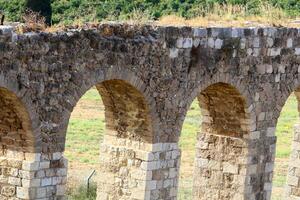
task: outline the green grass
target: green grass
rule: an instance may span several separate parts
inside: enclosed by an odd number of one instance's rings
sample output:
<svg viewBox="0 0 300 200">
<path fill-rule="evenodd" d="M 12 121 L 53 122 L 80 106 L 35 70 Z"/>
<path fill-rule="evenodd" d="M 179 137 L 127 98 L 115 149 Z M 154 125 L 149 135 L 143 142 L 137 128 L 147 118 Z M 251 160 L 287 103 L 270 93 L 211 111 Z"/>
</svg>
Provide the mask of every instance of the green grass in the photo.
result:
<svg viewBox="0 0 300 200">
<path fill-rule="evenodd" d="M 66 147 L 66 151 L 65 154 L 71 163 L 90 164 L 97 166 L 99 153 L 99 144 L 102 140 L 105 123 L 104 122 L 104 116 L 102 113 L 100 116 L 94 117 L 72 117 L 68 128 Z M 272 200 L 281 199 L 282 189 L 284 187 L 286 179 L 287 162 L 291 151 L 291 145 L 293 133 L 293 127 L 298 121 L 297 101 L 294 95 L 291 95 L 283 109 L 278 122 L 276 134 L 278 138 L 277 139 L 275 170 L 273 183 L 274 187 L 272 195 Z M 182 131 L 179 144 L 182 151 L 181 171 L 179 185 L 179 190 L 178 199 L 181 200 L 191 199 L 192 190 L 193 166 L 197 133 L 200 129 L 201 121 L 201 113 L 197 101 L 194 101 L 186 117 Z M 85 109 L 91 109 L 91 107 L 101 104 L 100 96 L 95 88 L 91 88 L 81 99 L 80 109 L 73 112 L 80 112 Z M 74 200 L 88 200 L 95 199 L 95 196 L 88 197 L 84 194 L 84 190 L 79 188 L 79 190 L 72 193 L 69 199 Z"/>
<path fill-rule="evenodd" d="M 99 143 L 102 138 L 103 134 L 104 124 L 101 119 L 91 119 L 87 120 L 83 119 L 71 119 L 68 131 L 66 147 L 66 151 L 65 154 L 70 161 L 78 161 L 78 157 L 81 163 L 88 163 L 93 164 L 98 163 L 98 159 L 94 159 L 99 156 Z"/>
<path fill-rule="evenodd" d="M 74 190 L 69 190 L 68 193 L 68 200 L 95 200 L 97 195 L 96 196 L 97 190 L 97 186 L 96 184 L 92 184 L 88 191 L 85 186 L 80 186 L 80 187 Z"/>
<path fill-rule="evenodd" d="M 291 151 L 291 145 L 293 134 L 293 127 L 297 122 L 299 118 L 297 117 L 299 116 L 297 108 L 297 101 L 295 96 L 291 94 L 291 96 L 287 101 L 280 115 L 276 129 L 277 142 L 277 146 L 276 157 L 279 158 L 287 158 L 289 155 Z"/>
<path fill-rule="evenodd" d="M 97 102 L 102 102 L 99 94 L 96 88 L 91 88 L 93 89 L 88 90 L 81 98 L 80 100 L 82 101 L 87 100 L 93 100 Z"/>
<path fill-rule="evenodd" d="M 273 183 L 272 200 L 278 200 L 283 198 L 282 195 L 286 181 L 286 178 L 288 166 L 289 156 L 291 152 L 291 146 L 293 135 L 293 126 L 299 121 L 299 117 L 297 101 L 296 97 L 293 95 L 291 95 L 285 104 L 282 110 L 277 124 L 276 131 L 277 140 L 276 153 L 275 168 L 274 172 Z"/>
<path fill-rule="evenodd" d="M 182 149 L 193 150 L 196 142 L 196 139 L 197 133 L 200 129 L 201 122 L 201 118 L 202 118 L 199 106 L 197 101 L 194 101 L 191 106 L 189 111 L 188 112 L 185 120 L 183 126 L 180 138 L 180 140 L 179 144 Z"/>
</svg>

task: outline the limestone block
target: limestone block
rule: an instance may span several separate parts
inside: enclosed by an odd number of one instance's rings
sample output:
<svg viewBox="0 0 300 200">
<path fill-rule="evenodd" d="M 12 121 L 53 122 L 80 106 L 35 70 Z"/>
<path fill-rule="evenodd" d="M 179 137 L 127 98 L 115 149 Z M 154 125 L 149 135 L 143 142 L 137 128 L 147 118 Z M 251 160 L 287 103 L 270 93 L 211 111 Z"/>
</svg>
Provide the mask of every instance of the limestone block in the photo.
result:
<svg viewBox="0 0 300 200">
<path fill-rule="evenodd" d="M 18 168 L 16 169 L 21 169 L 22 167 L 22 160 L 9 159 L 8 161 L 7 159 L 7 164 L 9 167 Z"/>
<path fill-rule="evenodd" d="M 158 161 L 153 161 L 149 162 L 142 162 L 141 166 L 140 166 L 142 170 L 150 171 L 155 170 L 160 168 L 161 163 Z"/>
<path fill-rule="evenodd" d="M 223 165 L 223 172 L 225 173 L 238 174 L 239 168 L 237 165 L 233 165 L 233 164 L 226 162 L 224 162 Z"/>
<path fill-rule="evenodd" d="M 19 170 L 20 177 L 26 179 L 33 179 L 35 176 L 35 172 L 33 171 L 29 171 Z"/>
<path fill-rule="evenodd" d="M 56 152 L 52 154 L 52 160 L 60 160 L 61 159 L 63 155 L 62 152 Z"/>
<path fill-rule="evenodd" d="M 39 168 L 40 162 L 24 161 L 23 160 L 22 166 L 22 170 L 27 171 L 37 171 Z"/>
<path fill-rule="evenodd" d="M 173 179 L 165 179 L 163 182 L 163 188 L 169 188 L 174 186 L 173 183 Z"/>
<path fill-rule="evenodd" d="M 275 135 L 276 127 L 271 127 L 267 128 L 267 137 L 274 137 Z"/>
<path fill-rule="evenodd" d="M 253 40 L 253 47 L 255 48 L 259 48 L 260 46 L 260 38 L 259 37 L 255 37 Z"/>
<path fill-rule="evenodd" d="M 214 47 L 217 49 L 221 49 L 223 45 L 223 40 L 219 39 L 216 39 L 215 42 Z"/>
<path fill-rule="evenodd" d="M 256 174 L 257 172 L 257 165 L 255 164 L 251 165 L 248 165 L 248 169 L 247 173 L 251 175 L 252 174 Z"/>
<path fill-rule="evenodd" d="M 152 180 L 152 171 L 146 171 L 135 169 L 137 170 L 134 170 L 130 172 L 130 176 L 134 179 L 141 180 Z"/>
<path fill-rule="evenodd" d="M 207 35 L 207 29 L 203 28 L 194 28 L 193 31 L 193 36 L 196 37 L 206 37 Z"/>
<path fill-rule="evenodd" d="M 36 189 L 36 198 L 46 198 L 47 196 L 47 191 L 45 187 L 39 187 L 37 188 Z"/>
<path fill-rule="evenodd" d="M 179 173 L 178 174 L 178 169 L 176 168 L 170 168 L 169 170 L 169 174 L 168 178 L 172 179 L 177 177 Z"/>
<path fill-rule="evenodd" d="M 19 151 L 7 150 L 7 152 L 6 157 L 10 159 L 19 160 L 24 160 L 25 158 L 25 153 Z"/>
<path fill-rule="evenodd" d="M 198 47 L 200 44 L 201 40 L 198 38 L 197 38 L 193 40 L 193 47 Z"/>
<path fill-rule="evenodd" d="M 273 72 L 273 66 L 271 65 L 266 65 L 266 71 L 269 75 L 270 74 Z"/>
<path fill-rule="evenodd" d="M 177 58 L 178 56 L 179 50 L 176 48 L 171 48 L 169 53 L 169 57 L 173 59 L 173 58 Z"/>
<path fill-rule="evenodd" d="M 17 194 L 16 196 L 21 199 L 34 199 L 36 198 L 35 191 L 36 193 L 36 189 L 34 188 L 18 187 L 17 186 L 16 194 Z"/>
<path fill-rule="evenodd" d="M 21 186 L 21 179 L 20 178 L 12 177 L 8 177 L 8 183 L 15 186 Z"/>
<path fill-rule="evenodd" d="M 260 137 L 260 131 L 252 131 L 251 133 L 250 131 L 249 138 L 249 139 L 254 140 L 261 138 Z"/>
<path fill-rule="evenodd" d="M 63 196 L 66 192 L 66 186 L 64 185 L 56 185 L 56 195 L 61 196 Z"/>
<path fill-rule="evenodd" d="M 293 39 L 292 38 L 288 38 L 287 41 L 286 45 L 288 49 L 289 48 L 292 48 L 293 46 Z"/>
<path fill-rule="evenodd" d="M 273 38 L 269 37 L 267 39 L 267 47 L 273 47 L 274 42 Z"/>
<path fill-rule="evenodd" d="M 58 170 L 57 168 L 56 175 L 60 177 L 63 176 L 67 176 L 67 169 L 63 168 L 59 168 Z"/>
<path fill-rule="evenodd" d="M 267 191 L 272 191 L 272 183 L 268 183 L 268 182 L 264 184 L 264 190 Z"/>
<path fill-rule="evenodd" d="M 163 151 L 163 144 L 161 143 L 156 143 L 152 145 L 152 152 L 158 152 Z"/>
<path fill-rule="evenodd" d="M 295 48 L 295 53 L 296 55 L 300 55 L 300 48 Z"/>
<path fill-rule="evenodd" d="M 265 170 L 265 172 L 273 172 L 274 168 L 274 163 L 272 162 L 273 163 L 268 162 L 270 163 L 266 163 Z"/>
<path fill-rule="evenodd" d="M 268 55 L 271 56 L 277 56 L 281 54 L 281 48 L 271 48 L 269 49 L 268 50 Z"/>
<path fill-rule="evenodd" d="M 5 168 L 8 164 L 8 162 L 6 158 L 0 157 L 0 167 L 3 166 L 5 166 Z"/>
<path fill-rule="evenodd" d="M 37 187 L 41 186 L 41 179 L 29 179 L 31 180 L 26 179 L 22 179 L 22 186 L 25 187 L 29 188 L 30 187 Z"/>
<path fill-rule="evenodd" d="M 19 173 L 19 170 L 15 168 L 9 168 L 8 171 L 9 176 L 18 177 Z"/>
<path fill-rule="evenodd" d="M 207 42 L 208 46 L 208 47 L 213 48 L 215 47 L 215 43 L 214 38 L 208 38 L 208 44 Z"/>
<path fill-rule="evenodd" d="M 41 159 L 41 154 L 39 153 L 25 153 L 25 160 L 30 161 L 40 161 Z"/>
<path fill-rule="evenodd" d="M 191 38 L 180 38 L 177 40 L 176 47 L 179 48 L 192 48 L 193 44 L 193 39 Z"/>
<path fill-rule="evenodd" d="M 56 187 L 54 186 L 47 186 L 46 189 L 46 196 L 49 197 L 54 196 L 52 195 L 56 193 Z"/>
<path fill-rule="evenodd" d="M 285 73 L 285 69 L 287 67 L 283 65 L 279 65 L 278 70 L 278 72 L 284 74 Z"/>
<path fill-rule="evenodd" d="M 288 175 L 287 178 L 287 184 L 293 186 L 298 186 L 299 180 L 299 178 L 297 177 Z"/>
<path fill-rule="evenodd" d="M 41 186 L 51 186 L 52 184 L 52 178 L 48 178 L 46 177 L 42 179 L 41 180 Z"/>
<path fill-rule="evenodd" d="M 235 38 L 239 37 L 243 37 L 244 35 L 243 29 L 239 28 L 232 28 L 232 33 L 231 37 Z"/>
<path fill-rule="evenodd" d="M 132 199 L 141 200 L 150 200 L 150 194 L 151 192 L 149 191 L 141 190 L 135 189 L 137 190 L 133 190 L 132 194 L 131 192 L 131 197 Z"/>
<path fill-rule="evenodd" d="M 40 162 L 39 165 L 39 169 L 46 169 L 50 168 L 50 161 L 42 161 L 44 162 Z"/>
<path fill-rule="evenodd" d="M 14 186 L 3 186 L 1 189 L 1 193 L 2 195 L 7 197 L 11 197 L 15 196 L 16 191 L 16 187 Z"/>
</svg>

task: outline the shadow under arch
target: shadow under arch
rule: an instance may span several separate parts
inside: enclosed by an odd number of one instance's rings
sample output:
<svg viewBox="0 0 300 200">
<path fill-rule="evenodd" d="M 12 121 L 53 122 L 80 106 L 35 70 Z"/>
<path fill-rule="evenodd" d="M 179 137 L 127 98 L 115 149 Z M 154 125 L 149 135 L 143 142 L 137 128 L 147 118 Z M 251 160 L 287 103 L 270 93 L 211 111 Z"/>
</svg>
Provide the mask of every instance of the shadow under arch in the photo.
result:
<svg viewBox="0 0 300 200">
<path fill-rule="evenodd" d="M 248 177 L 247 171 L 250 163 L 247 162 L 249 151 L 249 142 L 251 130 L 251 120 L 249 109 L 251 105 L 247 100 L 249 96 L 245 97 L 233 84 L 222 82 L 216 82 L 207 85 L 197 92 L 194 98 L 198 100 L 202 116 L 201 130 L 198 133 L 196 144 L 196 152 L 194 164 L 193 183 L 193 199 L 244 199 L 245 195 L 246 181 Z"/>
<path fill-rule="evenodd" d="M 3 87 L 0 87 L 0 106 L 1 110 L 0 115 L 0 128 L 1 136 L 0 134 L 1 141 L 1 145 L 2 149 L 14 151 L 24 152 L 35 152 L 41 150 L 41 143 L 38 143 L 39 139 L 37 133 L 35 134 L 38 130 L 33 128 L 31 124 L 38 124 L 35 122 L 33 123 L 27 108 L 20 98 L 17 97 L 16 94 L 7 89 Z"/>
<path fill-rule="evenodd" d="M 129 84 L 121 80 L 109 80 L 95 86 L 100 94 L 102 98 L 105 109 L 106 129 L 105 134 L 109 134 L 110 136 L 127 139 L 133 141 L 149 143 L 153 143 L 153 138 L 151 126 L 151 120 L 149 114 L 149 108 L 144 98 L 140 92 Z"/>
</svg>

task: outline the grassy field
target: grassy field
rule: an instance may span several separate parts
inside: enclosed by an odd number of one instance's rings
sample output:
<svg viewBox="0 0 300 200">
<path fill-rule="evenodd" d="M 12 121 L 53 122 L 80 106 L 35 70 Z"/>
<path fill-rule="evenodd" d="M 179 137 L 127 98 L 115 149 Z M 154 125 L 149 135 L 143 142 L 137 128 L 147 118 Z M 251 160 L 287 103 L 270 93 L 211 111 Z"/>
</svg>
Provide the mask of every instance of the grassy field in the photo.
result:
<svg viewBox="0 0 300 200">
<path fill-rule="evenodd" d="M 97 169 L 98 165 L 99 149 L 99 144 L 102 139 L 104 127 L 104 108 L 99 95 L 96 89 L 91 89 L 81 98 L 72 114 L 68 130 L 65 156 L 69 159 L 69 179 L 68 184 L 69 190 L 69 199 L 74 200 L 90 200 L 95 199 L 95 187 L 92 188 L 92 194 L 88 197 L 85 196 L 85 189 L 81 187 L 84 179 L 93 169 Z M 282 199 L 280 195 L 283 193 L 283 189 L 285 182 L 285 178 L 292 139 L 293 125 L 297 122 L 298 118 L 297 105 L 296 98 L 292 95 L 288 100 L 282 112 L 278 123 L 276 135 L 278 136 L 273 193 L 272 194 L 272 200 L 277 200 Z M 186 200 L 191 199 L 194 155 L 195 149 L 196 136 L 201 123 L 201 114 L 196 100 L 192 105 L 186 117 L 181 135 L 180 144 L 182 151 L 182 157 L 180 178 L 179 187 L 179 200 Z"/>
</svg>

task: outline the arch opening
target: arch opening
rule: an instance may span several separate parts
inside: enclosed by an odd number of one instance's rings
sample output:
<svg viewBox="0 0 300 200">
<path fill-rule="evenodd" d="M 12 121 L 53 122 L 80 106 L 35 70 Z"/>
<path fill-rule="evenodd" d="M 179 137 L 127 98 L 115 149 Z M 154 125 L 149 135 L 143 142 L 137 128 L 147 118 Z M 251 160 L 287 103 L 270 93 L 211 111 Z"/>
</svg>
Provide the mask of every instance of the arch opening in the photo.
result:
<svg viewBox="0 0 300 200">
<path fill-rule="evenodd" d="M 200 130 L 195 139 L 195 153 L 193 177 L 193 184 L 189 196 L 184 195 L 184 199 L 243 199 L 245 194 L 242 191 L 246 184 L 247 168 L 248 142 L 250 130 L 250 122 L 247 110 L 247 105 L 244 98 L 237 89 L 230 85 L 225 83 L 217 83 L 207 87 L 201 91 L 192 105 L 195 110 L 196 100 L 199 105 L 202 117 Z M 185 178 L 189 178 L 181 175 L 179 183 L 179 192 L 181 188 Z M 185 136 L 181 135 L 180 141 L 183 156 L 186 147 L 182 146 L 183 142 L 181 139 Z M 187 163 L 183 162 L 185 158 L 182 158 L 181 165 L 181 173 Z M 199 121 L 199 115 L 193 115 L 197 117 Z M 188 113 L 187 117 L 193 116 Z M 188 123 L 189 119 L 183 124 Z M 182 132 L 185 133 L 184 129 Z"/>
<path fill-rule="evenodd" d="M 125 81 L 114 79 L 101 82 L 97 84 L 82 97 L 73 112 L 78 118 L 78 111 L 77 107 L 84 106 L 88 107 L 88 113 L 82 110 L 79 116 L 79 121 L 89 117 L 87 121 L 91 122 L 90 116 L 85 116 L 82 114 L 93 115 L 95 121 L 94 126 L 91 131 L 95 133 L 91 140 L 93 141 L 87 141 L 89 147 L 96 155 L 89 159 L 92 159 L 100 157 L 99 161 L 93 161 L 92 167 L 97 169 L 97 199 L 124 199 L 128 198 L 143 199 L 147 192 L 145 188 L 148 172 L 144 168 L 144 162 L 147 162 L 147 158 L 151 150 L 153 139 L 149 108 L 145 98 L 142 93 L 133 86 Z M 71 130 L 75 121 L 71 117 L 68 134 L 72 136 L 67 138 L 67 145 L 65 155 L 71 156 L 78 150 L 70 148 L 74 142 L 72 140 L 75 134 L 80 135 L 85 135 L 84 138 L 88 140 L 90 133 L 85 132 L 85 127 Z M 90 101 L 84 101 L 92 97 L 95 101 L 95 95 L 101 97 L 97 101 L 93 108 Z M 95 141 L 101 142 L 99 154 L 94 152 L 97 147 Z M 74 160 L 70 159 L 69 166 L 76 166 Z M 77 141 L 83 138 L 77 137 Z M 104 116 L 94 116 L 99 114 Z M 99 113 L 99 109 L 103 109 Z"/>
<path fill-rule="evenodd" d="M 300 134 L 299 112 L 300 90 L 298 87 L 288 98 L 283 106 L 276 124 L 276 128 L 275 135 L 276 139 L 271 147 L 273 155 L 272 156 L 272 165 L 270 165 L 270 170 L 272 173 L 272 189 L 271 198 L 272 200 L 281 199 L 287 199 L 287 200 L 299 198 L 300 196 L 300 186 L 299 182 L 300 174 L 299 175 L 300 169 L 298 164 L 300 160 L 299 154 Z"/>
</svg>

